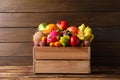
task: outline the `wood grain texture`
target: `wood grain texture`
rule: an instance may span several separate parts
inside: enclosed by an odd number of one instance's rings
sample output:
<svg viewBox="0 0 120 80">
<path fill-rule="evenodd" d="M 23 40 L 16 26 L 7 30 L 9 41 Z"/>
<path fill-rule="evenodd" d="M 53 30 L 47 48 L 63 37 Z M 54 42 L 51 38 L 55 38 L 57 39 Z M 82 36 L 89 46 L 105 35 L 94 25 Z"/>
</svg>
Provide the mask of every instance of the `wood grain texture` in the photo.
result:
<svg viewBox="0 0 120 80">
<path fill-rule="evenodd" d="M 120 27 L 93 27 L 92 30 L 93 28 L 93 33 L 95 36 L 94 41 L 103 41 L 107 42 L 110 41 L 115 42 L 117 42 L 115 41 L 120 42 L 120 36 L 119 38 L 120 31 Z"/>
<path fill-rule="evenodd" d="M 21 65 L 19 66 L 24 65 L 32 65 L 33 60 L 32 56 L 1 56 L 0 59 L 0 65 L 9 66 L 15 66 L 15 65 L 17 66 Z M 100 57 L 95 57 L 95 56 L 91 58 L 92 61 L 91 62 L 92 66 L 120 66 L 120 58 L 118 57 L 111 57 L 113 56 L 109 57 L 110 56 L 106 57 L 108 56 L 104 57 L 106 56 Z"/>
<path fill-rule="evenodd" d="M 119 80 L 119 78 L 28 78 L 22 77 L 24 78 L 20 78 L 16 77 L 18 78 L 0 78 L 0 80 Z"/>
<path fill-rule="evenodd" d="M 0 57 L 0 66 L 7 66 L 5 65 L 10 66 L 16 66 L 14 65 L 19 66 L 27 65 L 25 66 L 30 65 L 32 65 L 32 62 L 33 60 L 31 56 L 20 56 L 22 57 L 18 56 L 20 57 L 15 56 L 14 58 L 14 56 L 10 56 L 6 57 L 7 56 L 3 57 L 4 56 Z"/>
<path fill-rule="evenodd" d="M 0 31 L 0 42 L 32 42 L 33 38 L 33 34 L 35 33 L 36 29 L 34 28 L 1 28 Z"/>
<path fill-rule="evenodd" d="M 92 57 L 91 62 L 92 66 L 120 66 L 120 57 L 118 56 L 117 58 L 116 56 L 114 57 L 110 56 L 112 57 L 107 56 L 109 57 L 102 56 L 104 57 L 94 57 L 96 56 Z M 114 54 L 113 53 L 113 55 L 114 55 Z"/>
<path fill-rule="evenodd" d="M 42 47 L 34 46 L 33 49 L 33 65 L 34 73 L 74 73 L 89 74 L 90 72 L 90 57 L 91 59 L 90 51 L 90 47 L 80 47 L 82 48 L 76 47 L 65 47 L 67 48 L 63 47 Z"/>
<path fill-rule="evenodd" d="M 119 65 L 118 67 L 105 66 L 107 67 L 100 66 L 96 66 L 92 67 L 92 74 L 87 75 L 83 75 L 77 74 L 76 75 L 72 74 L 64 74 L 66 75 L 62 74 L 34 74 L 32 73 L 33 69 L 32 71 L 32 66 L 0 66 L 0 80 L 119 80 L 120 78 L 120 69 Z"/>
<path fill-rule="evenodd" d="M 28 0 L 22 1 L 24 0 L 20 1 L 22 0 L 1 0 L 0 11 L 1 12 L 54 12 L 58 11 L 58 12 L 63 11 L 67 12 L 65 11 L 120 11 L 120 5 L 117 3 L 120 3 L 120 1 L 118 0 L 112 1 L 114 0 L 96 0 L 98 1 L 94 0 L 64 0 L 66 1 L 62 0 Z"/>
<path fill-rule="evenodd" d="M 37 28 L 0 28 L 0 42 L 32 42 L 33 36 L 35 32 L 36 30 L 37 32 Z M 98 42 L 111 42 L 109 43 L 113 42 L 117 42 L 115 41 L 119 42 L 120 41 L 120 37 L 116 37 L 120 34 L 120 27 L 92 27 L 94 35 L 95 35 L 95 37 L 94 41 L 96 42 L 100 41 Z"/>
<path fill-rule="evenodd" d="M 87 24 L 85 25 L 94 26 L 114 26 L 112 27 L 120 26 L 119 22 L 120 20 L 119 15 L 120 17 L 120 12 L 81 12 L 75 13 L 71 12 L 73 13 L 68 12 L 64 13 L 63 12 L 59 13 L 0 13 L 0 27 L 36 27 L 38 26 L 40 22 L 53 23 L 57 23 L 55 22 L 59 20 L 63 20 L 63 19 L 68 21 L 71 24 L 69 25 L 74 25 L 78 26 L 82 24 L 83 23 Z"/>
<path fill-rule="evenodd" d="M 87 25 L 91 26 L 93 29 L 93 33 L 95 34 L 95 38 L 93 42 L 91 47 L 92 55 L 92 65 L 99 65 L 106 66 L 104 65 L 115 66 L 113 65 L 119 66 L 120 64 L 120 50 L 119 52 L 120 46 L 120 36 L 119 38 L 120 30 L 120 23 L 119 25 L 120 17 L 120 0 L 69 0 L 64 0 L 66 1 L 60 0 L 0 0 L 0 57 L 0 65 L 31 65 L 32 63 L 32 48 L 32 36 L 36 30 L 36 29 L 40 22 L 53 23 L 54 23 L 59 20 L 63 19 L 68 21 L 71 25 L 81 25 L 79 24 L 84 23 Z M 19 75 L 24 75 L 20 73 L 19 73 L 17 74 Z M 8 73 L 8 76 L 12 74 Z M 13 75 L 17 75 L 14 72 Z"/>
<path fill-rule="evenodd" d="M 120 48 L 120 42 L 115 42 L 117 41 L 113 42 L 115 41 L 111 42 L 106 42 L 108 41 L 104 42 L 100 41 L 102 42 L 93 42 L 91 46 L 91 53 L 93 54 L 90 54 L 94 57 L 100 57 L 98 56 L 105 57 L 120 57 L 120 50 L 119 52 Z"/>
<path fill-rule="evenodd" d="M 81 60 L 77 61 L 71 60 L 73 61 L 65 60 L 58 60 L 60 61 L 56 60 L 35 60 L 34 63 L 34 73 L 74 73 L 89 74 L 90 72 L 90 61 L 79 61 Z"/>
<path fill-rule="evenodd" d="M 32 56 L 32 51 L 33 43 L 0 43 L 0 56 Z"/>
<path fill-rule="evenodd" d="M 32 54 L 33 49 L 32 51 L 33 43 L 0 43 L 0 56 L 32 56 L 33 52 Z M 120 56 L 119 52 L 120 46 L 120 42 L 93 42 L 91 46 L 91 53 L 93 54 L 90 54 L 94 57 L 100 57 L 98 56 L 103 57 L 119 57 Z"/>
<path fill-rule="evenodd" d="M 85 59 L 86 60 L 90 60 L 91 55 L 90 52 L 91 52 L 90 47 L 84 47 L 80 48 L 76 47 L 77 48 L 69 47 L 64 48 L 66 47 L 53 47 L 55 48 L 51 47 L 37 47 L 35 46 L 34 45 L 33 50 L 34 59 L 48 59 L 52 60 L 53 59 L 58 59 L 56 60 L 61 59 L 59 60 L 64 59 L 62 60 L 67 59 L 77 59 L 75 60 L 79 59 L 84 60 Z"/>
</svg>

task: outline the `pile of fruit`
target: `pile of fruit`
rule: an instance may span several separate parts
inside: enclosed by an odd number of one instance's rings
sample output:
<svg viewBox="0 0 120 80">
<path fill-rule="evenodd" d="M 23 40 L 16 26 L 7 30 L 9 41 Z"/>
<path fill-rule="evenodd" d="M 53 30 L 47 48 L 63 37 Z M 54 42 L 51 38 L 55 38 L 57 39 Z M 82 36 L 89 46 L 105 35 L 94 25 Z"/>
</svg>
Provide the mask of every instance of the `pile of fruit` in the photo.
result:
<svg viewBox="0 0 120 80">
<path fill-rule="evenodd" d="M 79 26 L 78 27 L 74 26 L 70 26 L 68 22 L 63 20 L 56 23 L 57 24 L 52 24 L 40 23 L 38 27 L 38 29 L 33 36 L 34 47 L 35 46 L 43 46 L 58 47 L 63 47 L 61 46 L 65 47 L 67 46 L 78 47 L 86 47 L 90 46 L 91 43 L 94 38 L 94 33 L 93 35 L 92 30 L 89 26 L 84 26 L 86 25 L 82 24 Z"/>
</svg>

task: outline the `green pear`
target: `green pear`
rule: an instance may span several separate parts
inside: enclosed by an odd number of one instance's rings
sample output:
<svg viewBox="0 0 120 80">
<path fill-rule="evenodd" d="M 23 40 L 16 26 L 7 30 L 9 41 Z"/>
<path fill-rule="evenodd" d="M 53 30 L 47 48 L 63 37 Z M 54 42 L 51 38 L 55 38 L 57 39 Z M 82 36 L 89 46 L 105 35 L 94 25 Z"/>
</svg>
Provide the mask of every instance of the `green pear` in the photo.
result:
<svg viewBox="0 0 120 80">
<path fill-rule="evenodd" d="M 65 48 L 66 44 L 63 40 L 60 40 L 61 43 Z"/>
<path fill-rule="evenodd" d="M 40 23 L 38 27 L 38 31 L 42 31 L 45 30 L 47 24 L 45 23 Z"/>
<path fill-rule="evenodd" d="M 69 40 L 66 39 L 66 37 L 61 37 L 60 40 L 61 44 L 65 47 L 65 46 L 69 45 Z"/>
<path fill-rule="evenodd" d="M 65 38 L 68 42 L 70 40 L 70 36 L 66 35 L 62 37 L 64 37 L 64 40 Z"/>
</svg>

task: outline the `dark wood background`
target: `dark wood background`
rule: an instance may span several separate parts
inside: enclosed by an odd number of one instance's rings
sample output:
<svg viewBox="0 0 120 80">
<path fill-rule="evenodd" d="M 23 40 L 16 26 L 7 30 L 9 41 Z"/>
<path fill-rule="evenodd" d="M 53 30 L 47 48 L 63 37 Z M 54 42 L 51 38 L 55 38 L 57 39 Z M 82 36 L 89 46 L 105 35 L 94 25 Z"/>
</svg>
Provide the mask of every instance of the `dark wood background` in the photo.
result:
<svg viewBox="0 0 120 80">
<path fill-rule="evenodd" d="M 95 38 L 91 46 L 92 50 L 92 65 L 95 66 L 120 66 L 120 15 L 120 0 L 0 0 L 0 65 L 32 65 L 32 48 L 33 46 L 32 37 L 34 33 L 37 29 L 38 24 L 41 22 L 52 23 L 56 23 L 56 21 L 61 20 L 63 19 L 68 21 L 71 25 L 79 25 L 83 23 L 92 27 Z"/>
</svg>

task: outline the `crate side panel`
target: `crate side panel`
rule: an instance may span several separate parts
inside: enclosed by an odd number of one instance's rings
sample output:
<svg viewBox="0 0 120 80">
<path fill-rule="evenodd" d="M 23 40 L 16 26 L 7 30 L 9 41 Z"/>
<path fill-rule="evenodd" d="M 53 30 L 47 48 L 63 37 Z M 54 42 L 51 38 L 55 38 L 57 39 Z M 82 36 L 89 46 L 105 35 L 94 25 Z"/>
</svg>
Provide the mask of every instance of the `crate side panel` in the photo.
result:
<svg viewBox="0 0 120 80">
<path fill-rule="evenodd" d="M 84 48 L 80 47 L 73 47 L 75 48 L 71 47 L 58 47 L 60 48 L 56 47 L 52 48 L 54 47 L 34 47 L 33 50 L 34 48 L 35 59 L 84 59 L 89 60 L 90 58 L 90 47 L 82 47 Z"/>
<path fill-rule="evenodd" d="M 90 61 L 64 61 L 50 60 L 39 60 L 35 61 L 34 69 L 35 67 L 34 71 L 35 69 L 35 73 L 81 73 L 85 74 L 86 72 L 86 74 L 89 73 L 90 73 Z"/>
</svg>

